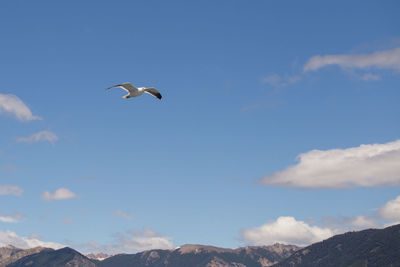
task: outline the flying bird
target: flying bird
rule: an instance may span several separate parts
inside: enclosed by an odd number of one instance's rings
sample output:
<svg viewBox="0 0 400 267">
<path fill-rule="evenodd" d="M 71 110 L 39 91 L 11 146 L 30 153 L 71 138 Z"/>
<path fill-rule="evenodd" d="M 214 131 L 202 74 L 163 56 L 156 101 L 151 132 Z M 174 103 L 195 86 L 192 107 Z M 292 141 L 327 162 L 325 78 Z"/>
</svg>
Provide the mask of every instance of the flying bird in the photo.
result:
<svg viewBox="0 0 400 267">
<path fill-rule="evenodd" d="M 144 93 L 148 93 L 161 100 L 162 96 L 159 91 L 154 88 L 150 87 L 138 87 L 138 88 L 132 85 L 131 83 L 128 82 L 120 84 L 107 88 L 108 89 L 119 87 L 123 89 L 128 92 L 128 94 L 122 97 L 125 98 L 138 97 Z"/>
</svg>

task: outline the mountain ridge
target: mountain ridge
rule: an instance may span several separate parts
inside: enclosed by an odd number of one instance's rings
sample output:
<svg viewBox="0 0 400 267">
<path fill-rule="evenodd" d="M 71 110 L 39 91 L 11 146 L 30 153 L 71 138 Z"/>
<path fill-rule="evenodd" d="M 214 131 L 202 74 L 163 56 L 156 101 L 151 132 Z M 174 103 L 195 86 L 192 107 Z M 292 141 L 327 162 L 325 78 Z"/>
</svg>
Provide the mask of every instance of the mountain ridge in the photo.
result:
<svg viewBox="0 0 400 267">
<path fill-rule="evenodd" d="M 317 266 L 349 266 L 353 267 L 364 266 L 400 266 L 400 224 L 381 229 L 368 229 L 360 231 L 354 231 L 336 235 L 328 239 L 313 244 L 304 248 L 300 249 L 287 258 L 272 267 L 290 267 L 294 266 L 298 267 Z"/>
<path fill-rule="evenodd" d="M 68 247 L 57 250 L 45 248 L 36 248 L 27 250 L 30 254 L 4 265 L 0 265 L 0 267 L 37 267 L 42 266 L 57 267 L 176 267 L 271 267 L 348 266 L 352 267 L 365 266 L 400 266 L 400 224 L 381 229 L 369 229 L 361 231 L 355 231 L 337 235 L 303 248 L 292 245 L 276 244 L 269 246 L 247 246 L 234 249 L 195 244 L 187 244 L 177 248 L 168 250 L 154 249 L 131 254 L 118 254 L 102 260 L 91 259 Z M 10 246 L 0 248 L 0 263 L 26 250 Z M 38 249 L 40 252 L 34 253 L 34 249 Z"/>
<path fill-rule="evenodd" d="M 39 251 L 48 250 L 52 250 L 51 248 L 47 248 L 38 246 L 33 248 L 25 249 L 18 248 L 12 245 L 8 245 L 4 247 L 0 247 L 0 267 L 4 267 L 24 257 L 34 254 L 41 252 Z"/>
<path fill-rule="evenodd" d="M 175 249 L 167 250 L 149 250 L 133 254 L 119 254 L 106 259 L 98 264 L 101 267 L 118 267 L 141 266 L 164 267 L 171 267 L 190 266 L 194 267 L 207 266 L 233 266 L 242 267 L 246 266 L 251 267 L 263 267 L 270 266 L 276 263 L 290 255 L 300 247 L 292 245 L 287 245 L 277 244 L 270 246 L 250 246 L 233 249 L 194 244 L 187 244 Z"/>
<path fill-rule="evenodd" d="M 70 267 L 74 266 L 79 267 L 95 267 L 97 266 L 95 262 L 89 259 L 77 251 L 69 247 L 65 247 L 57 250 L 43 250 L 38 253 L 27 256 L 5 266 L 8 267 L 27 267 L 25 266 L 34 267 L 44 267 L 42 266 L 51 267 Z"/>
<path fill-rule="evenodd" d="M 81 267 L 111 267 L 116 266 L 121 267 L 128 266 L 235 266 L 239 267 L 252 266 L 270 266 L 280 260 L 296 251 L 299 247 L 292 245 L 275 244 L 270 246 L 251 246 L 241 247 L 234 249 L 195 244 L 187 244 L 177 248 L 168 250 L 156 249 L 144 251 L 133 254 L 118 254 L 99 261 L 96 257 L 90 258 L 69 247 L 66 247 L 56 250 L 48 248 L 43 248 L 38 253 L 34 253 L 21 258 L 1 267 L 20 267 L 24 266 L 35 267 L 43 266 L 56 267 L 72 266 Z M 107 255 L 102 253 L 98 255 Z M 96 256 L 95 253 L 90 256 Z M 244 259 L 246 264 L 242 263 Z M 13 247 L 18 250 L 23 250 L 17 248 Z M 192 262 L 188 265 L 187 262 Z"/>
</svg>

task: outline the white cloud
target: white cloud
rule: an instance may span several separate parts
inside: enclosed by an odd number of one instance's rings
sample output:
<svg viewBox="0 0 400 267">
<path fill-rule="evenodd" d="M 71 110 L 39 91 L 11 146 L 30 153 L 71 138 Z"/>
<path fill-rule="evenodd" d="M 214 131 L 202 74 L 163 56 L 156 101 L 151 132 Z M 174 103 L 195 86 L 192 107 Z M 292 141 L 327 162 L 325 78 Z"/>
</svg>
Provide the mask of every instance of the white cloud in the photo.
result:
<svg viewBox="0 0 400 267">
<path fill-rule="evenodd" d="M 387 203 L 378 210 L 378 215 L 382 218 L 388 220 L 395 220 L 400 221 L 400 194 L 396 199 L 388 201 Z"/>
<path fill-rule="evenodd" d="M 396 186 L 400 185 L 400 140 L 382 144 L 362 145 L 358 147 L 344 149 L 318 150 L 314 150 L 301 154 L 297 156 L 298 164 L 289 167 L 282 171 L 278 171 L 261 179 L 261 183 L 267 185 L 273 185 L 293 187 L 316 188 L 345 188 L 357 186 L 369 187 L 380 186 Z"/>
<path fill-rule="evenodd" d="M 250 229 L 243 229 L 241 232 L 242 239 L 254 245 L 271 245 L 275 243 L 292 244 L 303 246 L 324 240 L 334 235 L 334 232 L 328 228 L 321 228 L 317 226 L 311 226 L 303 221 L 298 221 L 293 217 L 279 217 L 277 220 L 270 223 L 267 223 L 261 226 Z"/>
<path fill-rule="evenodd" d="M 400 47 L 390 50 L 379 51 L 369 54 L 363 54 L 331 55 L 326 55 L 322 56 L 318 55 L 311 58 L 307 61 L 303 68 L 304 71 L 310 71 L 317 70 L 323 67 L 330 65 L 337 65 L 343 68 L 354 68 L 365 69 L 369 68 L 388 69 L 392 69 L 400 71 Z"/>
<path fill-rule="evenodd" d="M 23 142 L 32 143 L 42 141 L 46 141 L 54 145 L 54 143 L 58 140 L 58 136 L 54 133 L 50 131 L 45 130 L 29 135 L 31 136 L 25 137 L 18 137 L 15 139 L 19 142 Z"/>
<path fill-rule="evenodd" d="M 0 215 L 0 222 L 7 223 L 15 223 L 19 222 L 22 218 L 22 215 L 18 213 L 14 213 L 13 215 L 8 215 L 10 216 L 4 215 Z"/>
<path fill-rule="evenodd" d="M 0 185 L 0 195 L 10 195 L 21 196 L 23 192 L 23 191 L 19 186 L 13 185 Z"/>
<path fill-rule="evenodd" d="M 8 230 L 2 231 L 4 230 L 0 230 L 0 247 L 6 246 L 8 245 L 12 245 L 16 247 L 25 249 L 39 246 L 52 248 L 57 249 L 61 248 L 66 246 L 57 243 L 51 242 L 45 242 L 35 238 L 23 237 L 18 236 L 16 233 Z"/>
<path fill-rule="evenodd" d="M 133 216 L 123 212 L 121 210 L 117 210 L 113 213 L 116 215 L 121 217 L 125 219 L 132 219 L 133 217 Z"/>
<path fill-rule="evenodd" d="M 1 216 L 0 214 L 0 222 L 5 223 L 15 223 L 19 221 L 14 218 L 10 216 Z"/>
<path fill-rule="evenodd" d="M 33 115 L 30 109 L 25 105 L 23 101 L 16 96 L 11 94 L 0 94 L 0 112 L 8 113 L 14 115 L 18 120 L 22 121 L 41 120 L 42 118 Z"/>
<path fill-rule="evenodd" d="M 51 194 L 51 193 L 47 191 L 42 194 L 42 199 L 46 201 L 59 200 L 75 198 L 79 197 L 74 193 L 69 190 L 70 189 L 64 188 L 60 188 L 56 190 L 54 194 Z"/>
</svg>

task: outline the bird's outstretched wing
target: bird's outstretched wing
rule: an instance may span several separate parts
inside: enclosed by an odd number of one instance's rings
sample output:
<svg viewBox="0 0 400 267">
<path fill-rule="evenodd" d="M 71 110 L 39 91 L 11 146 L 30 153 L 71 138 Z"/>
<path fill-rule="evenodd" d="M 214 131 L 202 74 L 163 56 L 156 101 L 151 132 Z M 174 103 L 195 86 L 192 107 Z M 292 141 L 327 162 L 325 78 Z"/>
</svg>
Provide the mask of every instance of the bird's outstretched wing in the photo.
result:
<svg viewBox="0 0 400 267">
<path fill-rule="evenodd" d="M 119 87 L 123 89 L 128 92 L 132 93 L 133 92 L 138 91 L 138 88 L 137 88 L 130 83 L 129 82 L 125 83 L 119 84 L 105 89 L 109 89 Z"/>
<path fill-rule="evenodd" d="M 159 91 L 154 88 L 146 88 L 145 87 L 144 92 L 152 95 L 161 100 L 162 98 L 162 96 Z"/>
</svg>

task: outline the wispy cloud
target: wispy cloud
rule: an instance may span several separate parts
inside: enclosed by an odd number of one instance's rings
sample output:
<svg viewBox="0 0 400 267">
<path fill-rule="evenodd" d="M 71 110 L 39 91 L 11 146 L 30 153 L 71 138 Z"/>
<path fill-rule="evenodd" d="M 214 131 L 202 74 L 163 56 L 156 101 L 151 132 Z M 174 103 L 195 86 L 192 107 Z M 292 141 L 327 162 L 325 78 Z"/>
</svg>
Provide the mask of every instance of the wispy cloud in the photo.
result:
<svg viewBox="0 0 400 267">
<path fill-rule="evenodd" d="M 299 75 L 289 76 L 287 75 L 283 76 L 273 73 L 260 78 L 260 83 L 272 89 L 277 92 L 289 85 L 296 83 L 302 79 Z M 245 105 L 246 106 L 241 107 L 240 112 L 246 112 L 254 110 L 263 109 L 272 109 L 283 103 L 279 100 L 273 100 L 269 97 L 265 99 L 261 99 L 261 101 L 259 97 L 257 102 Z"/>
<path fill-rule="evenodd" d="M 145 227 L 141 230 L 133 230 L 129 231 L 125 234 L 118 233 L 114 235 L 115 240 L 114 244 L 108 245 L 103 245 L 96 243 L 98 242 L 91 241 L 84 244 L 76 245 L 71 246 L 79 248 L 82 250 L 95 253 L 99 252 L 103 252 L 109 254 L 138 252 L 153 249 L 172 249 L 175 247 L 170 238 L 165 236 L 163 236 L 158 233 L 150 228 Z"/>
<path fill-rule="evenodd" d="M 132 219 L 133 217 L 133 216 L 123 212 L 121 210 L 117 210 L 113 213 L 116 215 L 121 217 L 125 219 Z"/>
<path fill-rule="evenodd" d="M 0 215 L 0 222 L 5 223 L 14 223 L 18 222 L 18 220 L 10 216 L 4 216 Z"/>
<path fill-rule="evenodd" d="M 366 81 L 377 81 L 381 79 L 381 76 L 379 75 L 374 74 L 370 73 L 365 73 L 367 74 L 363 74 L 360 78 L 361 80 Z"/>
<path fill-rule="evenodd" d="M 33 143 L 35 142 L 46 141 L 54 145 L 57 140 L 58 140 L 58 136 L 54 133 L 50 131 L 45 130 L 29 135 L 31 136 L 25 137 L 18 137 L 15 139 L 19 142 Z"/>
<path fill-rule="evenodd" d="M 70 199 L 79 197 L 78 196 L 78 195 L 66 188 L 58 188 L 52 195 L 50 192 L 46 191 L 41 195 L 42 199 L 46 201 L 59 200 Z"/>
<path fill-rule="evenodd" d="M 19 213 L 15 213 L 11 215 L 0 215 L 0 222 L 5 223 L 15 223 L 19 222 L 22 218 L 22 215 Z"/>
<path fill-rule="evenodd" d="M 241 236 L 243 240 L 254 245 L 271 245 L 275 243 L 292 244 L 303 246 L 326 239 L 334 235 L 334 232 L 328 228 L 323 228 L 316 226 L 312 226 L 303 221 L 297 221 L 294 217 L 286 216 L 282 216 L 273 221 L 254 228 L 244 229 L 241 232 Z"/>
<path fill-rule="evenodd" d="M 144 228 L 141 230 L 133 230 L 129 231 L 127 235 L 121 234 L 116 235 L 118 242 L 119 246 L 124 250 L 131 251 L 140 251 L 154 249 L 171 249 L 175 247 L 168 237 L 161 236 L 160 234 L 149 228 Z"/>
<path fill-rule="evenodd" d="M 353 230 L 360 230 L 368 228 L 379 228 L 383 226 L 378 222 L 379 218 L 375 215 L 368 216 L 364 215 L 353 216 L 338 216 L 334 217 L 330 216 L 324 216 L 321 221 L 321 224 L 331 229 L 336 229 L 335 233 L 342 232 Z"/>
<path fill-rule="evenodd" d="M 256 103 L 244 106 L 240 109 L 241 112 L 245 112 L 253 110 L 262 109 L 272 109 L 276 107 L 281 104 L 282 104 L 282 101 L 275 100 L 277 101 L 271 100 L 264 100 L 266 101 L 261 101 Z"/>
<path fill-rule="evenodd" d="M 383 144 L 377 144 L 363 145 L 346 149 L 314 150 L 301 154 L 297 156 L 298 163 L 281 171 L 278 171 L 261 179 L 261 184 L 268 185 L 274 185 L 290 187 L 319 188 L 346 188 L 358 186 L 368 187 L 383 186 L 400 186 L 400 140 Z"/>
<path fill-rule="evenodd" d="M 7 113 L 12 115 L 21 121 L 42 120 L 40 117 L 33 115 L 31 111 L 25 104 L 21 99 L 14 95 L 10 94 L 0 94 L 0 113 Z"/>
<path fill-rule="evenodd" d="M 39 234 L 35 233 L 31 233 L 28 237 L 30 239 L 41 239 L 41 236 Z"/>
<path fill-rule="evenodd" d="M 392 69 L 400 72 L 400 47 L 393 49 L 389 50 L 379 51 L 369 54 L 347 54 L 325 55 L 323 56 L 319 55 L 311 57 L 306 63 L 303 68 L 304 71 L 314 71 L 327 66 L 331 65 L 335 65 L 339 66 L 343 68 L 351 68 L 366 69 L 370 68 L 385 69 Z"/>
<path fill-rule="evenodd" d="M 9 230 L 0 230 L 0 247 L 6 246 L 8 245 L 12 245 L 16 247 L 25 249 L 39 246 L 52 248 L 57 249 L 64 247 L 66 247 L 64 245 L 52 242 L 48 242 L 42 241 L 36 238 L 25 237 L 21 237 L 16 234 L 16 233 Z"/>
<path fill-rule="evenodd" d="M 83 181 L 91 182 L 95 182 L 97 180 L 95 178 L 89 177 L 80 177 L 79 179 Z"/>
<path fill-rule="evenodd" d="M 289 75 L 281 76 L 275 73 L 262 77 L 261 82 L 263 84 L 269 85 L 270 86 L 277 90 L 278 90 L 287 86 L 298 82 L 301 80 L 301 76 L 300 75 L 296 75 L 290 76 Z"/>
<path fill-rule="evenodd" d="M 63 218 L 62 221 L 67 224 L 71 224 L 72 222 L 73 221 L 69 218 Z"/>
<path fill-rule="evenodd" d="M 361 215 L 353 217 L 342 216 L 334 217 L 326 216 L 321 220 L 322 224 L 330 228 L 339 229 L 338 231 L 342 232 L 352 230 L 359 230 L 367 228 L 381 228 L 400 223 L 400 195 L 394 199 L 390 200 L 378 209 L 371 215 Z"/>
<path fill-rule="evenodd" d="M 10 195 L 21 196 L 23 192 L 23 188 L 22 190 L 19 186 L 13 185 L 0 185 L 0 195 Z"/>
<path fill-rule="evenodd" d="M 12 172 L 17 171 L 17 167 L 13 164 L 7 163 L 9 164 L 6 164 L 0 165 L 0 169 Z"/>
</svg>

